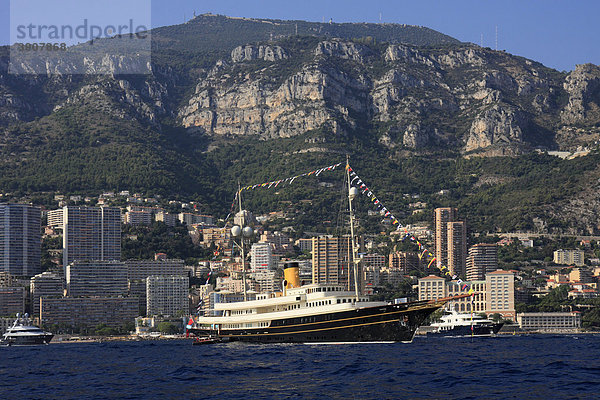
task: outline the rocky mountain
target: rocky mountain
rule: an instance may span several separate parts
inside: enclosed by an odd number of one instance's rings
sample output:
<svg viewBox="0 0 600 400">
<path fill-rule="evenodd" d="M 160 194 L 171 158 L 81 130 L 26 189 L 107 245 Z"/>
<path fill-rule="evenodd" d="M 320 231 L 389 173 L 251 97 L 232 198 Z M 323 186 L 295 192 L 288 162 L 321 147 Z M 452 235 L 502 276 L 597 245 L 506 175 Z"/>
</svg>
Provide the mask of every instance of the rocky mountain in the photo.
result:
<svg viewBox="0 0 600 400">
<path fill-rule="evenodd" d="M 338 136 L 353 131 L 366 131 L 375 126 L 379 142 L 392 150 L 401 148 L 417 150 L 448 146 L 464 152 L 482 151 L 489 155 L 514 154 L 540 147 L 551 149 L 571 147 L 571 143 L 560 141 L 556 134 L 583 124 L 596 134 L 597 82 L 598 66 L 582 65 L 566 76 L 538 63 L 471 45 L 436 48 L 425 48 L 400 44 L 371 44 L 345 40 L 306 38 L 272 44 L 243 45 L 233 49 L 229 58 L 221 60 L 199 80 L 187 104 L 178 110 L 178 120 L 185 128 L 194 128 L 206 135 L 256 135 L 263 139 L 293 136 L 321 128 Z"/>
<path fill-rule="evenodd" d="M 182 25 L 155 29 L 152 33 L 152 60 L 145 75 L 118 74 L 136 66 L 139 60 L 123 55 L 86 61 L 87 75 L 54 74 L 58 66 L 62 70 L 73 68 L 66 59 L 46 66 L 47 74 L 14 75 L 8 72 L 8 47 L 0 48 L 0 184 L 8 190 L 45 191 L 83 191 L 118 187 L 199 197 L 211 207 L 225 199 L 232 187 L 231 176 L 240 173 L 239 158 L 253 158 L 252 152 L 275 158 L 271 168 L 276 171 L 289 154 L 298 154 L 299 166 L 343 152 L 387 162 L 392 170 L 411 158 L 452 159 L 458 164 L 466 157 L 523 156 L 537 149 L 572 151 L 598 141 L 600 130 L 600 68 L 592 64 L 581 65 L 569 73 L 559 72 L 531 60 L 461 42 L 427 28 L 394 24 L 344 24 L 233 18 L 203 14 Z M 495 190 L 515 177 L 502 171 L 488 171 L 492 176 L 482 185 L 454 175 L 457 192 L 466 195 Z M 545 214 L 551 219 L 572 209 L 572 199 Z M 572 226 L 594 226 L 587 216 Z M 473 175 L 480 174 L 477 160 L 472 162 Z M 260 179 L 261 173 L 246 175 L 247 180 Z M 592 172 L 591 163 L 577 173 Z M 24 63 L 19 67 L 25 70 L 33 67 Z M 219 188 L 205 193 L 207 186 Z"/>
</svg>

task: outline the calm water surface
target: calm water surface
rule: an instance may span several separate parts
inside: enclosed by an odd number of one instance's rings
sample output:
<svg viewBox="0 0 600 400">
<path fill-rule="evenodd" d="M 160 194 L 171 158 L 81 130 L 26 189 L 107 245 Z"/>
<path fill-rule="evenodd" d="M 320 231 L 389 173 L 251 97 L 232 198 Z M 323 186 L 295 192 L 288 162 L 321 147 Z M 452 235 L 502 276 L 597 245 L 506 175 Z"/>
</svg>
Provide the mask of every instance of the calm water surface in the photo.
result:
<svg viewBox="0 0 600 400">
<path fill-rule="evenodd" d="M 301 345 L 252 345 L 235 343 L 203 346 L 192 346 L 190 341 L 174 341 L 52 344 L 48 346 L 0 348 L 0 399 L 116 399 L 165 398 L 190 399 L 447 399 L 600 399 L 600 335 L 575 335 L 565 336 L 533 335 L 489 338 L 418 338 L 411 344 Z"/>
</svg>

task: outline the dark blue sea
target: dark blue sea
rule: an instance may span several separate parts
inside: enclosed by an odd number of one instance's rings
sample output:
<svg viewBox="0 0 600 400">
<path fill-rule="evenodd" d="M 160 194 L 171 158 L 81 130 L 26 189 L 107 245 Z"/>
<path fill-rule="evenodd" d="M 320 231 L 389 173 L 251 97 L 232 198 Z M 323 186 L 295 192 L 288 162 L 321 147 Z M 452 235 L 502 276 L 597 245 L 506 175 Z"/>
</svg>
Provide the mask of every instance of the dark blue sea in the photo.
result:
<svg viewBox="0 0 600 400">
<path fill-rule="evenodd" d="M 52 344 L 48 346 L 0 348 L 0 399 L 290 399 L 600 399 L 600 335 L 531 335 L 488 338 L 416 338 L 412 344 L 294 345 L 253 345 L 236 343 L 196 346 L 185 340 L 164 341 Z"/>
</svg>

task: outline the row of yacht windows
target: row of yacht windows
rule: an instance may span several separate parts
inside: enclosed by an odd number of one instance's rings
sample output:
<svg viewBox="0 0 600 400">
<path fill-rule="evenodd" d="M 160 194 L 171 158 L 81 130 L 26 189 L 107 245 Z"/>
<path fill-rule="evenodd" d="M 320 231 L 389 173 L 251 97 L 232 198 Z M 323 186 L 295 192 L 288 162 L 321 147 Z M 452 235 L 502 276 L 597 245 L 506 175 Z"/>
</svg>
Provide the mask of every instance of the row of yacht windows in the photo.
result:
<svg viewBox="0 0 600 400">
<path fill-rule="evenodd" d="M 315 307 L 334 304 L 332 300 L 324 300 L 322 301 L 318 301 L 306 303 L 306 307 Z M 336 304 L 349 303 L 355 303 L 356 301 L 355 299 L 349 298 L 344 298 L 340 299 L 336 299 Z M 291 305 L 286 308 L 286 310 L 289 310 L 301 308 L 301 306 L 299 305 Z M 359 302 L 363 302 L 368 300 L 365 298 L 359 298 Z"/>
<path fill-rule="evenodd" d="M 233 310 L 231 313 L 231 315 L 238 315 L 251 314 L 255 313 L 255 310 L 253 309 L 247 309 L 245 310 Z"/>
<path fill-rule="evenodd" d="M 341 287 L 319 287 L 317 288 L 313 288 L 307 289 L 307 293 L 324 292 L 332 292 L 343 291 L 345 290 Z"/>
</svg>

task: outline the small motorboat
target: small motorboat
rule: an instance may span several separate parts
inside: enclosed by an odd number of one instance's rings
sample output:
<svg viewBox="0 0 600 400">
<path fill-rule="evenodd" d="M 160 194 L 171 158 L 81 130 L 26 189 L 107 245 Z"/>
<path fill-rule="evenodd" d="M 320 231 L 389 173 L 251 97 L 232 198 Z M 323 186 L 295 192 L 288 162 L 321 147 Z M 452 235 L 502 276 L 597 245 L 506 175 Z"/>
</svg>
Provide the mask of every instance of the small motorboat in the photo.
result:
<svg viewBox="0 0 600 400">
<path fill-rule="evenodd" d="M 221 343 L 222 339 L 216 337 L 210 336 L 207 336 L 203 337 L 198 337 L 193 341 L 193 345 L 201 345 L 212 344 Z"/>
</svg>

